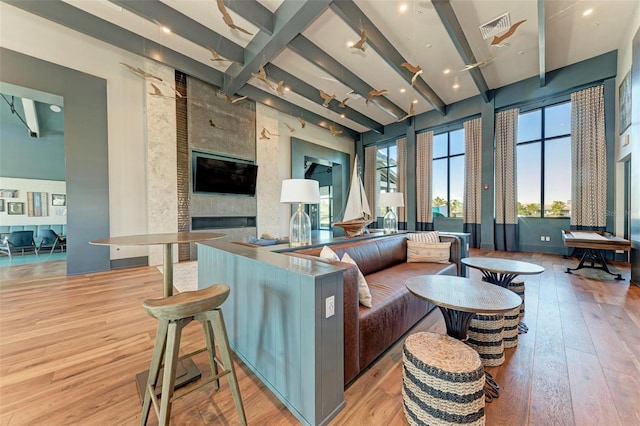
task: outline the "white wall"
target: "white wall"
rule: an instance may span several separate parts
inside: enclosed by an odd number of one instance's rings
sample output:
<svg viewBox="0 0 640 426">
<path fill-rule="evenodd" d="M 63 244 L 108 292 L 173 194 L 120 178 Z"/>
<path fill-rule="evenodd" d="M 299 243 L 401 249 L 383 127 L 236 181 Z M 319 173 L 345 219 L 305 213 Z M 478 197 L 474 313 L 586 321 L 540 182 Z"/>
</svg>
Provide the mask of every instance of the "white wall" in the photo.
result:
<svg viewBox="0 0 640 426">
<path fill-rule="evenodd" d="M 1 198 L 5 201 L 4 211 L 0 212 L 0 226 L 23 225 L 61 225 L 67 223 L 66 207 L 60 207 L 52 206 L 52 194 L 62 194 L 66 195 L 66 183 L 61 181 L 26 179 L 0 177 L 0 188 L 5 189 L 18 189 L 18 197 L 14 198 Z M 47 204 L 48 212 L 48 216 L 28 216 L 27 207 L 27 192 L 44 192 L 48 194 Z M 24 215 L 8 215 L 8 202 L 19 202 L 23 203 Z"/>
<path fill-rule="evenodd" d="M 111 236 L 147 233 L 146 167 L 145 114 L 145 85 L 143 80 L 125 69 L 119 62 L 124 62 L 137 67 L 145 67 L 143 58 L 84 35 L 1 2 L 0 7 L 0 46 L 105 79 L 107 83 L 108 111 L 110 227 Z M 112 248 L 111 259 L 147 256 L 147 247 Z"/>
<path fill-rule="evenodd" d="M 640 123 L 634 123 L 627 129 L 623 135 L 618 136 L 618 141 L 616 145 L 616 161 L 617 159 L 615 174 L 616 183 L 615 206 L 615 234 L 619 236 L 624 236 L 624 192 L 625 188 L 624 175 L 624 163 L 619 161 L 626 159 L 630 155 L 633 136 L 637 139 L 640 132 L 639 128 Z M 632 21 L 623 36 L 618 51 L 618 57 L 616 83 L 617 89 L 626 75 L 630 72 L 632 64 L 632 42 L 633 38 L 640 27 L 640 2 L 636 7 Z M 616 90 L 616 129 L 615 134 L 619 135 L 619 94 Z M 625 145 L 628 140 L 630 142 Z"/>
</svg>

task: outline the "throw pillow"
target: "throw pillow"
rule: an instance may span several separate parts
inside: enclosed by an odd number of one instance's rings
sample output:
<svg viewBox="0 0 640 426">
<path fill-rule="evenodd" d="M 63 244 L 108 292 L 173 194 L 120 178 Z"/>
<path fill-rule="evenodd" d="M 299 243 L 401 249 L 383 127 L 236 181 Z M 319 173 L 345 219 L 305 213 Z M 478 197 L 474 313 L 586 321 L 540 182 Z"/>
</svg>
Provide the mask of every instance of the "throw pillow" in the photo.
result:
<svg viewBox="0 0 640 426">
<path fill-rule="evenodd" d="M 430 231 L 432 232 L 408 233 L 408 239 L 412 241 L 437 243 L 440 243 L 439 231 Z"/>
<path fill-rule="evenodd" d="M 322 258 L 338 261 L 340 261 L 340 259 L 338 255 L 329 247 L 325 245 L 320 253 L 319 257 Z"/>
<path fill-rule="evenodd" d="M 449 263 L 450 251 L 451 242 L 439 243 L 423 242 L 407 240 L 407 262 L 411 262 L 415 263 L 419 262 L 438 263 Z"/>
<path fill-rule="evenodd" d="M 359 297 L 359 301 L 363 306 L 370 307 L 372 306 L 372 297 L 368 285 L 364 276 L 358 266 L 358 279 Z M 356 262 L 350 257 L 348 253 L 344 253 L 341 261 L 343 262 L 352 264 L 357 266 Z"/>
</svg>

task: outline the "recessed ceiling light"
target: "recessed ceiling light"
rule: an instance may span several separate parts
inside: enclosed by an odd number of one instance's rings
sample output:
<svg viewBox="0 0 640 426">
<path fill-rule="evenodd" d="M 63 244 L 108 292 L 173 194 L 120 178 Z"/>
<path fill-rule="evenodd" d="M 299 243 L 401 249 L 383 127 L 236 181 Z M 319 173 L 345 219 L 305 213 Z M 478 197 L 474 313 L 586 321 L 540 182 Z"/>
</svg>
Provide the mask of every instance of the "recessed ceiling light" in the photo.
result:
<svg viewBox="0 0 640 426">
<path fill-rule="evenodd" d="M 345 114 L 341 114 L 340 116 L 341 118 L 345 118 Z"/>
<path fill-rule="evenodd" d="M 448 69 L 443 70 L 444 75 L 445 74 L 449 74 L 451 71 L 451 70 L 447 68 Z"/>
<path fill-rule="evenodd" d="M 60 106 L 56 105 L 50 105 L 50 110 L 57 113 L 62 111 L 60 110 L 62 110 Z"/>
<path fill-rule="evenodd" d="M 354 42 L 350 41 L 347 43 L 347 47 L 351 48 L 352 46 L 353 48 Z"/>
<path fill-rule="evenodd" d="M 168 27 L 164 26 L 163 25 L 162 30 L 163 32 L 168 34 L 172 32 L 171 31 Z"/>
<path fill-rule="evenodd" d="M 589 9 L 588 9 L 583 12 L 583 16 L 586 16 L 584 17 L 591 15 L 593 13 L 593 9 L 591 8 Z"/>
<path fill-rule="evenodd" d="M 406 12 L 408 8 L 407 4 L 403 4 L 401 5 L 400 5 L 399 9 L 402 13 Z"/>
<path fill-rule="evenodd" d="M 405 88 L 401 88 L 400 91 L 401 93 L 405 93 L 406 91 L 406 89 Z"/>
<path fill-rule="evenodd" d="M 418 102 L 417 98 L 416 100 L 413 100 L 412 102 L 413 104 L 417 104 Z"/>
<path fill-rule="evenodd" d="M 290 88 L 289 87 L 285 87 L 285 91 L 288 91 L 286 92 L 290 91 Z"/>
<path fill-rule="evenodd" d="M 459 88 L 459 84 L 455 84 L 451 87 L 454 89 L 458 89 Z"/>
<path fill-rule="evenodd" d="M 431 43 L 427 43 L 425 46 L 428 48 L 431 48 L 432 46 L 432 44 Z"/>
</svg>

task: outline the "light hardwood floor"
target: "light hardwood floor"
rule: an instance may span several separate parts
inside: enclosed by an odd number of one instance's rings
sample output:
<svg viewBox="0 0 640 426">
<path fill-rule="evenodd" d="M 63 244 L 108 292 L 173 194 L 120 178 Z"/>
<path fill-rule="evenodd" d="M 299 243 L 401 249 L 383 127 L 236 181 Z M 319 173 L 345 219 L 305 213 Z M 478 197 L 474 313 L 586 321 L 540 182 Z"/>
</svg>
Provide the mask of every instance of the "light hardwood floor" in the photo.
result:
<svg viewBox="0 0 640 426">
<path fill-rule="evenodd" d="M 135 374 L 148 368 L 157 322 L 145 314 L 141 307 L 143 299 L 162 296 L 162 275 L 153 266 L 79 276 L 65 277 L 65 262 L 0 268 L 0 425 L 133 425 L 139 422 L 140 403 L 134 381 Z M 520 336 L 518 348 L 508 350 L 505 364 L 488 369 L 502 386 L 502 396 L 486 406 L 487 425 L 640 425 L 640 288 L 629 284 L 629 265 L 621 263 L 613 264 L 627 280 L 617 281 L 600 271 L 582 270 L 572 275 L 564 273 L 566 266 L 576 266 L 578 260 L 549 255 L 472 250 L 472 255 L 504 257 L 534 262 L 545 267 L 544 274 L 526 277 L 526 322 L 530 332 Z M 405 425 L 401 393 L 401 340 L 346 389 L 346 407 L 331 424 L 336 425 Z M 220 391 L 212 396 L 212 387 L 206 386 L 173 403 L 172 424 L 183 425 L 239 424 L 227 383 L 223 378 Z M 249 425 L 287 425 L 299 423 L 241 362 L 236 366 Z M 191 324 L 184 330 L 182 350 L 188 353 L 204 344 L 199 324 Z M 435 310 L 409 332 L 428 331 L 445 332 L 440 311 Z M 202 371 L 207 371 L 206 353 L 194 358 Z M 480 278 L 479 272 L 472 270 L 472 277 Z M 156 423 L 152 412 L 151 425 Z"/>
</svg>

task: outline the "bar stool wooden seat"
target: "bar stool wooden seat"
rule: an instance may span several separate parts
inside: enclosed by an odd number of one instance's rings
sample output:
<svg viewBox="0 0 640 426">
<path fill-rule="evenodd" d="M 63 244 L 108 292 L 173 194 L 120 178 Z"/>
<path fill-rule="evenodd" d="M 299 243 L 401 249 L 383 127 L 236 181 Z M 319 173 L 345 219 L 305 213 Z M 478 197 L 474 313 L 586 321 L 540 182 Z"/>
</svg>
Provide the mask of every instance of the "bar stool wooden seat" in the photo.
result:
<svg viewBox="0 0 640 426">
<path fill-rule="evenodd" d="M 220 306 L 228 297 L 230 290 L 227 285 L 218 284 L 201 290 L 186 292 L 165 298 L 144 300 L 143 307 L 149 315 L 159 320 L 158 329 L 144 398 L 140 425 L 146 425 L 152 402 L 160 425 L 168 425 L 173 401 L 213 381 L 215 390 L 219 390 L 219 379 L 223 376 L 227 376 L 241 424 L 246 426 L 246 419 L 234 368 L 222 313 Z M 208 351 L 212 377 L 195 387 L 187 389 L 174 398 L 174 385 L 177 361 L 205 351 Z M 193 320 L 201 321 L 203 327 L 207 347 L 179 358 L 178 353 L 182 329 Z M 162 392 L 159 405 L 155 390 L 160 370 L 164 365 Z M 221 361 L 216 354 L 214 335 L 217 340 Z M 218 372 L 218 364 L 223 371 Z"/>
</svg>

